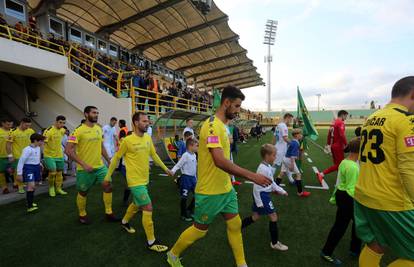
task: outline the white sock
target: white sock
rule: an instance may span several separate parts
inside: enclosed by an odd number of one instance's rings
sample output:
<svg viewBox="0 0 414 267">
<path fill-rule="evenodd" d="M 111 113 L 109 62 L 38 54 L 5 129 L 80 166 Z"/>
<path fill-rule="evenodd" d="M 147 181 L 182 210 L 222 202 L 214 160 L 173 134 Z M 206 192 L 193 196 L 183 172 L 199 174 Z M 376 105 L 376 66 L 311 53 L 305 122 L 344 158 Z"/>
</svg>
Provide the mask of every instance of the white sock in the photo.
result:
<svg viewBox="0 0 414 267">
<path fill-rule="evenodd" d="M 150 245 L 150 246 L 154 244 L 155 240 L 148 240 L 147 243 L 148 241 L 148 245 Z"/>
<path fill-rule="evenodd" d="M 124 224 L 128 223 L 128 221 L 122 220 L 122 224 Z"/>
</svg>

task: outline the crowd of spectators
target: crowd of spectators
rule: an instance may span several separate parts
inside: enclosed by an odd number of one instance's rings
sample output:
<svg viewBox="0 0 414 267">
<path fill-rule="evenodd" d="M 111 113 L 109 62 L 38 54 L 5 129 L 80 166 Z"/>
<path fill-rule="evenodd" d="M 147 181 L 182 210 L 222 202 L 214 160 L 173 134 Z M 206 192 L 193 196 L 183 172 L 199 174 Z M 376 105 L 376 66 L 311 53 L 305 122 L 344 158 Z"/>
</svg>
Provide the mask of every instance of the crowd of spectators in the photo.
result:
<svg viewBox="0 0 414 267">
<path fill-rule="evenodd" d="M 51 33 L 46 34 L 42 34 L 37 27 L 35 19 L 29 19 L 29 23 L 27 27 L 20 21 L 13 27 L 16 31 L 13 37 L 20 37 L 16 40 L 27 40 L 27 44 L 36 43 L 36 40 L 29 40 L 34 36 L 39 37 L 37 42 L 41 42 L 46 39 L 48 42 L 41 43 L 41 48 L 51 51 L 59 51 L 59 47 L 62 46 L 65 54 L 70 55 L 70 61 L 71 69 L 87 80 L 94 83 L 103 90 L 118 97 L 117 89 L 119 84 L 121 93 L 120 97 L 130 97 L 131 78 L 132 80 L 132 86 L 143 90 L 136 90 L 135 94 L 138 109 L 143 111 L 147 105 L 149 112 L 155 112 L 158 93 L 158 104 L 159 108 L 158 112 L 167 111 L 173 108 L 177 108 L 203 112 L 207 111 L 207 107 L 212 105 L 213 99 L 212 95 L 206 91 L 201 91 L 187 86 L 179 81 L 175 81 L 154 73 L 149 64 L 146 64 L 141 62 L 136 65 L 124 62 L 93 49 L 80 44 L 67 41 Z M 4 25 L 9 26 L 4 18 L 0 15 L 0 25 Z M 8 34 L 6 28 L 0 28 L 0 34 Z M 72 47 L 76 49 L 70 49 Z"/>
</svg>

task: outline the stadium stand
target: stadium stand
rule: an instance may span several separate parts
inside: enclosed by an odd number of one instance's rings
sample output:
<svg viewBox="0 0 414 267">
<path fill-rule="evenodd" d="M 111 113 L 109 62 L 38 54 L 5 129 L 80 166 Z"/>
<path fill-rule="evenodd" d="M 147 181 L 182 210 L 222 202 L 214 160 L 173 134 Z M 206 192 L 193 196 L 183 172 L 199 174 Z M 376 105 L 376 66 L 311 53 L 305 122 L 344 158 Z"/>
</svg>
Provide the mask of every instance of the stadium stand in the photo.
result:
<svg viewBox="0 0 414 267">
<path fill-rule="evenodd" d="M 196 112 L 207 112 L 211 109 L 212 99 L 211 89 L 223 87 L 230 84 L 243 88 L 263 84 L 261 79 L 251 61 L 246 55 L 247 51 L 238 44 L 238 35 L 231 31 L 227 23 L 228 17 L 213 4 L 210 12 L 206 15 L 201 14 L 190 1 L 170 0 L 158 3 L 154 1 L 146 6 L 128 6 L 128 13 L 124 2 L 111 6 L 111 13 L 106 12 L 105 1 L 98 1 L 93 11 L 89 11 L 90 6 L 80 1 L 76 6 L 66 1 L 60 1 L 51 5 L 50 1 L 31 1 L 4 0 L 4 10 L 0 10 L 0 37 L 18 42 L 51 52 L 66 56 L 70 69 L 106 92 L 118 98 L 131 98 L 131 111 L 144 110 L 157 116 L 172 109 L 181 109 Z M 247 119 L 262 119 L 261 115 L 250 112 L 242 115 Z M 154 20 L 161 22 L 155 26 Z"/>
</svg>

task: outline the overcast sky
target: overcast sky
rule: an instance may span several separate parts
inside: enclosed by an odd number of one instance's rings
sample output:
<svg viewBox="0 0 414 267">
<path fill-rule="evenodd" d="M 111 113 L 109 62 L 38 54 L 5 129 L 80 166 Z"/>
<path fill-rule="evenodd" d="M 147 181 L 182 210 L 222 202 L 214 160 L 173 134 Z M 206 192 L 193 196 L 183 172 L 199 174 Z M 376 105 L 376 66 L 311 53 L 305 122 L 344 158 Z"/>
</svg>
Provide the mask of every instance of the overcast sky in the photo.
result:
<svg viewBox="0 0 414 267">
<path fill-rule="evenodd" d="M 392 84 L 402 76 L 413 75 L 414 67 L 414 0 L 408 0 L 272 0 L 214 0 L 218 7 L 229 16 L 229 23 L 232 30 L 240 35 L 240 44 L 248 50 L 248 57 L 252 59 L 265 83 L 267 79 L 266 64 L 263 59 L 268 49 L 263 45 L 264 27 L 267 19 L 278 20 L 279 24 L 277 32 L 276 44 L 272 48 L 273 61 L 272 66 L 272 110 L 296 109 L 296 86 L 299 86 L 309 109 L 316 109 L 317 103 L 316 93 L 322 93 L 321 106 L 328 109 L 367 107 L 368 101 L 375 100 L 381 105 L 388 101 Z M 261 86 L 243 90 L 248 97 L 242 106 L 254 110 L 264 110 L 266 106 L 266 88 Z"/>
</svg>

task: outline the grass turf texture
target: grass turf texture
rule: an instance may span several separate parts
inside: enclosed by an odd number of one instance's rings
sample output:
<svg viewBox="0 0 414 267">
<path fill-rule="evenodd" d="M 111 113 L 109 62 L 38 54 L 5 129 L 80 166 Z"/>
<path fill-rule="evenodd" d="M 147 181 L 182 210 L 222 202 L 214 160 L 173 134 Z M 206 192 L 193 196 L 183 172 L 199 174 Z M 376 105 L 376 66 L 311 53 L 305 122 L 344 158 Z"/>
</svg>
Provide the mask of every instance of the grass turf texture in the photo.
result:
<svg viewBox="0 0 414 267">
<path fill-rule="evenodd" d="M 138 231 L 132 235 L 125 232 L 119 224 L 105 222 L 103 217 L 104 211 L 101 188 L 97 184 L 89 193 L 87 209 L 92 224 L 88 226 L 80 225 L 77 220 L 76 191 L 74 187 L 68 189 L 69 195 L 52 199 L 45 195 L 37 196 L 36 201 L 39 205 L 39 211 L 34 214 L 26 214 L 25 202 L 21 201 L 0 207 L 1 218 L 0 223 L 0 266 L 167 266 L 165 253 L 159 254 L 147 250 L 145 236 L 141 223 L 141 213 L 137 214 L 130 223 Z M 319 254 L 335 218 L 336 207 L 328 203 L 337 174 L 332 174 L 325 177 L 330 187 L 330 191 L 311 189 L 312 195 L 305 200 L 296 196 L 296 187 L 287 185 L 286 189 L 289 193 L 288 197 L 277 196 L 273 198 L 279 217 L 280 241 L 289 246 L 289 252 L 276 252 L 269 247 L 268 218 L 263 218 L 243 231 L 244 244 L 247 261 L 250 267 L 277 266 L 285 267 L 296 266 L 331 266 L 320 259 Z M 170 177 L 159 176 L 160 170 L 154 167 L 149 188 L 154 207 L 154 220 L 156 237 L 171 247 L 181 232 L 191 224 L 179 220 L 179 197 L 177 188 Z M 218 216 L 209 229 L 207 236 L 195 244 L 182 255 L 184 266 L 213 266 L 219 264 L 224 267 L 235 265 L 227 239 L 224 220 Z M 239 154 L 234 158 L 238 164 L 255 172 L 260 161 L 259 152 L 260 145 L 272 140 L 269 132 L 261 141 L 252 140 L 239 146 Z M 320 186 L 311 167 L 316 166 L 320 171 L 331 165 L 331 158 L 311 143 L 308 153 L 314 163 L 308 163 L 305 159 L 303 165 L 305 173 L 303 177 L 305 185 Z M 242 218 L 251 214 L 252 196 L 252 184 L 243 184 L 237 188 L 239 199 L 240 214 Z M 120 175 L 116 173 L 114 180 L 113 209 L 118 216 L 123 216 L 126 208 L 121 206 L 124 182 Z M 343 261 L 345 267 L 357 266 L 357 259 L 352 259 L 348 254 L 351 227 L 335 251 L 335 255 Z M 322 146 L 326 139 L 326 130 L 321 130 L 318 142 Z M 347 135 L 352 136 L 354 130 L 349 130 Z"/>
</svg>

